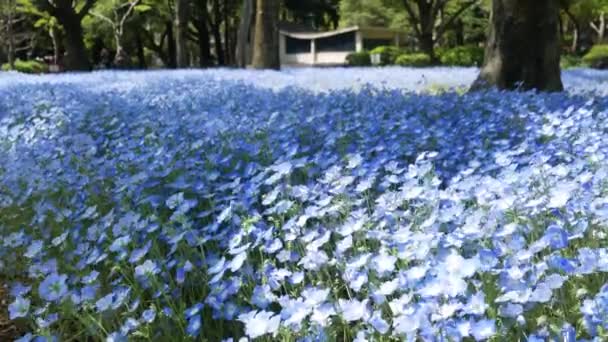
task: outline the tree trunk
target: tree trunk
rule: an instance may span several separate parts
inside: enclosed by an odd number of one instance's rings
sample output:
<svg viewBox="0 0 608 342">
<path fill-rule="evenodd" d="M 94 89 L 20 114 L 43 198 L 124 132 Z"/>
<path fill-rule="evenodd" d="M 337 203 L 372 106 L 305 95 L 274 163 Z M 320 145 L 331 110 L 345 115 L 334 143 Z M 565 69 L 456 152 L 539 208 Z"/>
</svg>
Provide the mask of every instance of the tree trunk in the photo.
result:
<svg viewBox="0 0 608 342">
<path fill-rule="evenodd" d="M 249 40 L 253 18 L 254 12 L 254 0 L 244 0 L 244 2 L 241 13 L 240 23 L 238 31 L 237 43 L 236 50 L 236 63 L 238 67 L 245 68 L 249 62 L 250 58 L 249 54 L 251 42 Z"/>
<path fill-rule="evenodd" d="M 222 13 L 224 25 L 224 55 L 226 65 L 232 65 L 232 58 L 230 48 L 230 24 L 228 15 L 229 7 L 229 0 L 225 0 Z"/>
<path fill-rule="evenodd" d="M 114 59 L 114 66 L 118 68 L 129 68 L 131 65 L 129 56 L 124 49 L 122 42 L 122 37 L 120 33 L 116 32 L 115 37 L 116 51 Z"/>
<path fill-rule="evenodd" d="M 460 19 L 459 18 L 456 22 L 455 27 L 455 36 L 456 44 L 457 46 L 461 46 L 465 44 L 465 31 L 464 22 Z"/>
<path fill-rule="evenodd" d="M 198 4 L 199 10 L 199 15 L 196 21 L 196 26 L 198 35 L 199 55 L 199 64 L 201 68 L 205 68 L 211 66 L 211 58 L 209 38 L 209 31 L 207 23 L 208 19 L 208 7 L 207 9 L 208 1 L 206 0 L 199 0 Z"/>
<path fill-rule="evenodd" d="M 178 0 L 175 2 L 176 6 L 176 21 L 175 26 L 176 40 L 176 44 L 177 66 L 180 68 L 185 68 L 189 66 L 189 59 L 187 45 L 187 38 L 189 15 L 189 4 L 188 0 Z"/>
<path fill-rule="evenodd" d="M 434 3 L 425 0 L 421 0 L 417 2 L 418 6 L 418 11 L 420 18 L 420 34 L 418 38 L 420 46 L 421 51 L 428 55 L 430 58 L 432 63 L 437 63 L 437 58 L 434 51 L 435 41 L 434 33 L 435 29 L 435 17 L 432 10 L 432 4 Z"/>
<path fill-rule="evenodd" d="M 280 69 L 279 46 L 279 34 L 278 30 L 279 8 L 279 0 L 257 0 L 257 8 L 254 43 L 252 66 L 257 69 Z"/>
<path fill-rule="evenodd" d="M 137 52 L 138 66 L 141 69 L 146 69 L 147 65 L 145 57 L 145 51 L 143 42 L 140 31 L 139 30 L 135 30 L 135 40 Z"/>
<path fill-rule="evenodd" d="M 13 17 L 14 13 L 13 8 L 14 4 L 14 0 L 9 0 L 8 16 L 6 26 L 7 24 L 8 46 L 7 56 L 8 58 L 8 62 L 11 70 L 15 70 L 15 41 L 13 23 Z"/>
<path fill-rule="evenodd" d="M 596 26 L 594 22 L 589 23 L 591 27 L 597 34 L 597 44 L 602 44 L 604 40 L 605 34 L 606 25 L 605 18 L 605 13 L 601 11 L 599 18 L 599 24 Z"/>
<path fill-rule="evenodd" d="M 563 91 L 560 69 L 560 44 L 558 23 L 559 3 L 553 0 L 493 0 L 493 4 L 489 36 L 486 45 L 486 55 L 483 68 L 471 89 L 476 90 L 489 87 L 496 86 L 500 89 L 521 89 L 526 90 L 535 89 L 541 91 Z"/>
<path fill-rule="evenodd" d="M 571 48 L 571 53 L 577 53 L 579 45 L 580 37 L 580 25 L 578 21 L 574 15 L 567 9 L 563 12 L 565 12 L 570 22 L 572 23 L 573 27 L 573 38 Z"/>
<path fill-rule="evenodd" d="M 61 64 L 61 53 L 62 55 L 61 49 L 62 51 L 61 46 L 62 38 L 60 29 L 54 25 L 49 28 L 49 35 L 50 35 L 53 47 L 53 63 L 57 65 Z"/>
<path fill-rule="evenodd" d="M 222 42 L 222 36 L 220 27 L 222 21 L 222 17 L 220 9 L 220 0 L 215 0 L 213 3 L 213 20 L 211 25 L 211 29 L 214 40 L 214 43 L 217 60 L 218 65 L 225 65 L 225 56 L 223 47 Z"/>
<path fill-rule="evenodd" d="M 168 47 L 168 57 L 167 55 L 168 63 L 168 67 L 173 69 L 177 67 L 176 52 L 176 43 L 173 30 L 173 25 L 171 21 L 167 21 L 166 23 L 166 27 Z"/>
<path fill-rule="evenodd" d="M 58 22 L 63 26 L 65 33 L 65 45 L 66 49 L 65 64 L 65 69 L 72 71 L 87 71 L 91 69 L 91 67 L 83 40 L 83 32 L 81 24 L 81 18 L 72 10 L 75 13 L 63 12 L 59 12 L 57 18 Z"/>
</svg>

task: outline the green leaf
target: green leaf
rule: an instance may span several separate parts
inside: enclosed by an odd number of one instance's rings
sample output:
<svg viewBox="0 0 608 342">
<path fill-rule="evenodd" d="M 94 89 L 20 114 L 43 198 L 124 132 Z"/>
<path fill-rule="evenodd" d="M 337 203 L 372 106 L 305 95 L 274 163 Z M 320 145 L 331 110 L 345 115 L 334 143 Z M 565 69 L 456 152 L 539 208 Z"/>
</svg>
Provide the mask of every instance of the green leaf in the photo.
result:
<svg viewBox="0 0 608 342">
<path fill-rule="evenodd" d="M 45 18 L 40 18 L 34 23 L 34 27 L 36 28 L 40 28 L 45 26 L 49 24 L 49 20 L 48 20 Z"/>
<path fill-rule="evenodd" d="M 150 5 L 142 4 L 134 7 L 134 10 L 137 12 L 145 12 L 150 10 L 153 8 Z"/>
</svg>

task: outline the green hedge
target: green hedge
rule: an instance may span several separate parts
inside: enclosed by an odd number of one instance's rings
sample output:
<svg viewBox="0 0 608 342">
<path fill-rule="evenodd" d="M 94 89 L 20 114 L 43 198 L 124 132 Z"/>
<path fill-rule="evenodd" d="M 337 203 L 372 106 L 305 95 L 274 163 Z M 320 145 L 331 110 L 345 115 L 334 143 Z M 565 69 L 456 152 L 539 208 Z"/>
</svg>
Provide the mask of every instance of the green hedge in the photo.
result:
<svg viewBox="0 0 608 342">
<path fill-rule="evenodd" d="M 346 58 L 346 61 L 349 66 L 371 66 L 371 58 L 369 52 L 363 51 L 365 52 L 357 52 L 349 54 Z"/>
<path fill-rule="evenodd" d="M 395 46 L 380 46 L 370 51 L 370 55 L 374 55 L 376 54 L 380 55 L 380 65 L 386 66 L 387 65 L 394 65 L 398 57 L 403 54 L 403 51 L 399 48 Z"/>
<path fill-rule="evenodd" d="M 484 48 L 476 46 L 459 46 L 454 48 L 438 51 L 440 63 L 444 65 L 455 66 L 480 66 L 483 64 L 484 56 Z"/>
<path fill-rule="evenodd" d="M 24 61 L 17 59 L 15 62 L 15 70 L 19 72 L 31 74 L 35 74 L 44 73 L 48 72 L 48 66 L 45 64 L 35 60 Z M 2 65 L 2 70 L 7 71 L 11 70 L 10 65 L 7 63 Z"/>
<path fill-rule="evenodd" d="M 594 68 L 608 69 L 608 44 L 603 44 L 601 45 L 597 45 L 593 46 L 589 52 L 583 57 L 583 62 Z"/>
<path fill-rule="evenodd" d="M 400 66 L 415 67 L 420 67 L 429 66 L 431 63 L 431 59 L 427 54 L 421 53 L 409 53 L 405 54 L 402 54 L 396 58 L 395 64 Z"/>
</svg>

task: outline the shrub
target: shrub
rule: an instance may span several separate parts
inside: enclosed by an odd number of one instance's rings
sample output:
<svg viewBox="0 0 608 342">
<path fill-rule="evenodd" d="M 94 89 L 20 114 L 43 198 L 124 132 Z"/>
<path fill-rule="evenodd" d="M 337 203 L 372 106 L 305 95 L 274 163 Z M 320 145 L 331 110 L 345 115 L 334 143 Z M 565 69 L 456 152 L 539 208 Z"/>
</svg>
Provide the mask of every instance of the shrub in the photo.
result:
<svg viewBox="0 0 608 342">
<path fill-rule="evenodd" d="M 441 63 L 445 65 L 456 66 L 480 66 L 483 64 L 484 56 L 484 49 L 480 47 L 476 46 L 460 46 L 451 49 L 447 49 L 440 52 L 439 57 Z"/>
<path fill-rule="evenodd" d="M 17 59 L 15 62 L 15 70 L 19 72 L 31 74 L 35 74 L 44 73 L 48 72 L 48 66 L 45 64 L 35 60 L 24 61 Z M 11 70 L 10 65 L 7 63 L 2 65 L 2 70 L 7 71 Z"/>
<path fill-rule="evenodd" d="M 396 59 L 395 63 L 400 66 L 419 67 L 429 66 L 431 63 L 431 59 L 427 54 L 421 53 L 409 53 L 407 54 L 402 54 Z"/>
<path fill-rule="evenodd" d="M 363 51 L 365 52 L 357 52 L 349 54 L 346 58 L 346 61 L 349 66 L 370 66 L 371 64 L 371 58 L 369 52 Z"/>
<path fill-rule="evenodd" d="M 376 55 L 374 54 L 380 55 L 380 65 L 394 65 L 398 56 L 400 56 L 403 52 L 401 49 L 395 46 L 380 46 L 370 51 L 370 55 Z"/>
<path fill-rule="evenodd" d="M 567 54 L 561 56 L 560 67 L 563 69 L 567 69 L 572 68 L 581 67 L 585 66 L 585 63 L 583 63 L 582 58 L 578 56 L 569 54 Z"/>
<path fill-rule="evenodd" d="M 604 44 L 602 45 L 597 45 L 593 46 L 589 52 L 583 57 L 583 61 L 593 68 L 608 69 L 608 44 Z"/>
</svg>

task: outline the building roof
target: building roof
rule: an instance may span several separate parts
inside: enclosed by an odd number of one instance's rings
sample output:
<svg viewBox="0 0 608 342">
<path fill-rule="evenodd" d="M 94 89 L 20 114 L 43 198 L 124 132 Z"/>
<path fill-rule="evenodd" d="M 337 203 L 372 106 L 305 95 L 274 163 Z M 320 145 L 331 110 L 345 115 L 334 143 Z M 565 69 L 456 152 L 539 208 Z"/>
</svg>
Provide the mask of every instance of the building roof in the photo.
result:
<svg viewBox="0 0 608 342">
<path fill-rule="evenodd" d="M 316 39 L 325 38 L 337 35 L 363 30 L 368 31 L 388 33 L 401 33 L 401 31 L 392 29 L 377 27 L 370 27 L 352 26 L 332 31 L 318 32 L 307 32 L 293 31 L 282 29 L 280 30 L 280 34 L 284 35 L 291 38 L 300 39 Z"/>
</svg>

